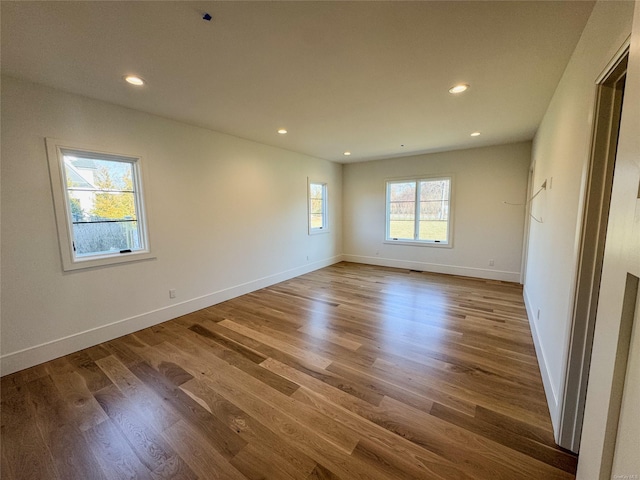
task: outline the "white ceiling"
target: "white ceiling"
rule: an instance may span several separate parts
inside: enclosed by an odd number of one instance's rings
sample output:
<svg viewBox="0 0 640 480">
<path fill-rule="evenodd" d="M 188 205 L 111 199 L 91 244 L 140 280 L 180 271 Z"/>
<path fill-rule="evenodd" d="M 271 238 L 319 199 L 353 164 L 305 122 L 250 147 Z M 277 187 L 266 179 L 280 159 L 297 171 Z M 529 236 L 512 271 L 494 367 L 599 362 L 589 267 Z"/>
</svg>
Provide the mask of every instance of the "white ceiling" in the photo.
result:
<svg viewBox="0 0 640 480">
<path fill-rule="evenodd" d="M 527 140 L 532 138 L 593 7 L 593 1 L 544 1 L 304 2 L 188 2 L 80 2 L 2 2 L 2 73 L 279 147 L 339 162 L 348 162 Z M 138 90 L 122 81 L 123 74 L 138 73 L 148 84 Z M 462 81 L 472 87 L 459 97 L 449 94 L 447 88 Z M 214 16 L 210 23 L 201 19 L 204 11 Z M 288 128 L 288 135 L 277 135 L 277 128 Z M 483 133 L 478 137 L 469 137 L 476 129 Z"/>
</svg>

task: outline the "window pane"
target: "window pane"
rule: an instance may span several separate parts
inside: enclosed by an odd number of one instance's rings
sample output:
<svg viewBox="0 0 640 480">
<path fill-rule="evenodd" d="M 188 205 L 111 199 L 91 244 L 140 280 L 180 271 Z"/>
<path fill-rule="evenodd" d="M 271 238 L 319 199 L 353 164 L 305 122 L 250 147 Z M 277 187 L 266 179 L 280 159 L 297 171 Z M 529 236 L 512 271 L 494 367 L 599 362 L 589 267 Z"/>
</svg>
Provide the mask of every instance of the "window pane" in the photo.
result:
<svg viewBox="0 0 640 480">
<path fill-rule="evenodd" d="M 123 250 L 137 250 L 141 248 L 140 235 L 137 221 L 125 222 L 89 223 L 78 223 L 73 225 L 74 243 L 77 256 L 83 256 L 114 253 L 117 253 Z"/>
<path fill-rule="evenodd" d="M 389 215 L 391 221 L 395 220 L 414 221 L 415 217 L 415 203 L 411 202 L 395 202 L 389 204 Z"/>
<path fill-rule="evenodd" d="M 81 197 L 81 205 L 86 205 L 85 216 L 85 221 L 124 220 L 137 220 L 135 202 L 135 197 L 133 192 L 73 192 L 83 194 L 76 196 Z"/>
<path fill-rule="evenodd" d="M 389 238 L 409 240 L 413 240 L 415 236 L 415 215 L 416 213 L 415 204 L 416 182 L 403 182 L 399 183 L 389 183 L 389 202 L 388 206 Z"/>
<path fill-rule="evenodd" d="M 67 186 L 70 189 L 82 188 L 127 191 L 133 191 L 132 178 L 133 180 L 133 164 L 129 162 L 94 159 L 81 157 L 79 158 L 72 155 L 64 155 Z"/>
<path fill-rule="evenodd" d="M 72 222 L 78 222 L 86 220 L 88 217 L 88 212 L 85 211 L 85 208 L 89 207 L 90 205 L 85 199 L 84 195 L 81 194 L 85 192 L 72 192 L 70 191 L 68 196 L 69 204 L 72 220 Z"/>
<path fill-rule="evenodd" d="M 450 193 L 451 183 L 450 179 L 446 179 L 420 180 L 413 180 L 387 183 L 387 214 L 388 238 L 393 239 L 413 241 L 433 241 L 448 242 L 450 207 Z M 418 196 L 416 203 L 416 192 Z"/>
<path fill-rule="evenodd" d="M 311 215 L 312 214 L 322 214 L 323 212 L 323 203 L 322 199 L 316 199 L 312 198 L 310 202 Z"/>
<path fill-rule="evenodd" d="M 449 200 L 449 195 L 450 181 L 447 179 L 443 179 L 439 180 L 420 181 L 420 201 L 433 200 Z"/>
<path fill-rule="evenodd" d="M 323 215 L 321 214 L 311 214 L 310 218 L 311 224 L 311 228 L 323 228 Z"/>
<path fill-rule="evenodd" d="M 415 224 L 414 220 L 390 220 L 389 225 L 389 237 L 399 239 L 414 239 L 414 234 Z"/>
<path fill-rule="evenodd" d="M 131 162 L 88 157 L 83 154 L 64 153 L 64 161 L 67 189 L 67 196 L 71 215 L 74 246 L 74 252 L 77 257 L 115 253 L 124 250 L 139 250 L 144 248 L 141 227 L 139 223 L 134 186 L 134 163 Z"/>
<path fill-rule="evenodd" d="M 320 183 L 309 183 L 309 226 L 310 230 L 326 229 L 327 225 L 326 214 L 326 184 Z"/>
<path fill-rule="evenodd" d="M 415 202 L 415 198 L 416 182 L 405 182 L 401 183 L 389 183 L 389 202 L 406 201 Z"/>
<path fill-rule="evenodd" d="M 437 180 L 426 180 L 420 182 L 420 211 L 419 234 L 418 236 L 420 240 L 447 241 L 448 237 L 449 204 L 450 192 L 450 180 L 446 179 L 439 179 Z"/>
<path fill-rule="evenodd" d="M 323 191 L 323 185 L 321 184 L 316 184 L 312 183 L 311 185 L 310 183 L 310 198 L 313 199 L 322 199 Z"/>
<path fill-rule="evenodd" d="M 449 204 L 448 199 L 443 201 L 430 201 L 420 202 L 420 220 L 447 220 L 448 216 Z"/>
<path fill-rule="evenodd" d="M 433 220 L 421 220 L 419 227 L 419 240 L 431 240 L 446 241 L 448 237 L 447 238 L 448 228 L 448 221 L 444 220 L 443 221 Z"/>
</svg>

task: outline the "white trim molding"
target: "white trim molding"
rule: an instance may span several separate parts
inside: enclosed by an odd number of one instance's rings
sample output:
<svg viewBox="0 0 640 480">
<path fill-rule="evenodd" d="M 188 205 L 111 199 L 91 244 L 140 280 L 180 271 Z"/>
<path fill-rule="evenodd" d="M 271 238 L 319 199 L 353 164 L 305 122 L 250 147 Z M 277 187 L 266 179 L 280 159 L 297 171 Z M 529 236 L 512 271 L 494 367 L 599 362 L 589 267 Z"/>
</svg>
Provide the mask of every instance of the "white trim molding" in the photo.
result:
<svg viewBox="0 0 640 480">
<path fill-rule="evenodd" d="M 189 300 L 116 321 L 109 324 L 50 341 L 42 344 L 6 354 L 0 357 L 0 368 L 2 376 L 99 344 L 181 316 L 278 283 L 343 261 L 342 255 L 332 257 L 301 266 L 224 289 Z"/>
<path fill-rule="evenodd" d="M 431 272 L 494 280 L 519 283 L 520 279 L 520 272 L 514 272 L 458 266 L 395 259 L 348 254 L 343 254 L 343 260 L 349 262 L 359 263 L 382 266 Z"/>
<path fill-rule="evenodd" d="M 126 154 L 106 151 L 102 148 L 51 138 L 45 139 L 52 194 L 63 271 L 67 271 L 151 259 L 155 258 L 150 249 L 148 218 L 146 213 L 142 164 L 142 156 L 137 154 Z M 126 249 L 110 252 L 99 252 L 91 251 L 84 254 L 76 253 L 77 238 L 75 236 L 75 222 L 71 211 L 67 173 L 72 169 L 87 186 L 78 198 L 98 191 L 96 185 L 84 178 L 79 171 L 66 164 L 65 157 L 75 157 L 75 156 L 93 161 L 109 162 L 129 165 L 132 183 L 130 187 L 134 204 L 134 215 L 137 226 L 134 230 L 138 239 L 135 245 L 120 245 Z M 89 223 L 88 215 L 83 219 L 84 223 Z M 130 221 L 120 218 L 115 221 Z M 110 222 L 115 220 L 110 218 L 105 220 Z M 89 205 L 95 205 L 92 200 Z"/>
<path fill-rule="evenodd" d="M 554 388 L 542 345 L 536 325 L 536 316 L 525 286 L 523 290 L 523 294 L 525 306 L 533 339 L 537 359 L 542 379 L 553 428 L 554 432 L 554 438 L 557 440 L 559 432 L 559 422 L 560 406 L 558 394 Z"/>
</svg>

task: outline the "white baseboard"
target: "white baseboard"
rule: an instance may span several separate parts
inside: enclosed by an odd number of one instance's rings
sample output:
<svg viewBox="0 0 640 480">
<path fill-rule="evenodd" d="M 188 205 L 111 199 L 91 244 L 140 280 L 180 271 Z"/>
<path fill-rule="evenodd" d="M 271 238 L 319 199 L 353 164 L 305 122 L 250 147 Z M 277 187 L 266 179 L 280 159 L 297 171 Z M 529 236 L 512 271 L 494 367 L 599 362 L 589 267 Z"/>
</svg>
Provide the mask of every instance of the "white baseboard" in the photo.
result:
<svg viewBox="0 0 640 480">
<path fill-rule="evenodd" d="M 4 355 L 0 356 L 1 375 L 5 375 L 99 344 L 201 309 L 304 274 L 343 261 L 342 254 L 333 257 L 301 266 L 275 274 L 264 277 L 189 300 L 127 318 L 105 325 Z"/>
<path fill-rule="evenodd" d="M 344 261 L 390 267 L 400 268 L 455 275 L 511 282 L 520 283 L 520 272 L 514 272 L 455 266 L 414 261 L 410 261 L 376 257 L 347 254 L 343 254 Z"/>
<path fill-rule="evenodd" d="M 544 352 L 537 329 L 536 322 L 537 315 L 535 313 L 525 287 L 523 293 L 524 300 L 527 314 L 534 343 L 535 349 L 543 384 L 551 419 L 554 432 L 554 436 L 557 442 L 559 434 L 559 420 L 560 408 L 558 394 L 554 388 L 548 368 Z"/>
</svg>

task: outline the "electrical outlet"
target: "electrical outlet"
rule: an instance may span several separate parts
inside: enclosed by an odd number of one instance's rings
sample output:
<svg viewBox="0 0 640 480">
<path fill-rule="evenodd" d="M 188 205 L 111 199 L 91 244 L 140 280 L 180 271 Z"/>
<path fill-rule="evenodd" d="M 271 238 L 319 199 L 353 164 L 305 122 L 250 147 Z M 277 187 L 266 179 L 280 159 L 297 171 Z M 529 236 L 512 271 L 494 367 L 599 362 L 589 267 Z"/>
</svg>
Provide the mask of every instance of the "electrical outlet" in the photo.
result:
<svg viewBox="0 0 640 480">
<path fill-rule="evenodd" d="M 176 290 L 174 289 L 170 289 L 169 292 L 169 298 L 173 299 L 176 298 Z"/>
<path fill-rule="evenodd" d="M 488 263 L 490 267 L 491 266 L 494 266 L 495 262 L 494 259 L 490 259 Z"/>
</svg>

